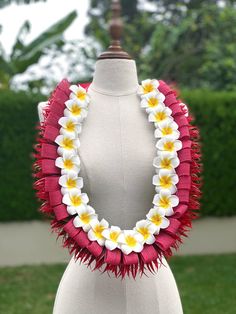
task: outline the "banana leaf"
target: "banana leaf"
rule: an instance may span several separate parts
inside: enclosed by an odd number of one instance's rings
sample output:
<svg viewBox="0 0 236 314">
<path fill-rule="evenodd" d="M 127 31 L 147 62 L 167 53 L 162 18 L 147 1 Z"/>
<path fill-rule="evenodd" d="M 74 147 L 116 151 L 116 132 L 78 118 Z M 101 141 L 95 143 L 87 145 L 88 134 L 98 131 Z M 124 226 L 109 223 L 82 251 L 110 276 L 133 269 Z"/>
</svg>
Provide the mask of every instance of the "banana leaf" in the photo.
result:
<svg viewBox="0 0 236 314">
<path fill-rule="evenodd" d="M 23 73 L 30 66 L 37 63 L 41 57 L 45 54 L 45 49 L 50 47 L 52 45 L 57 45 L 59 48 L 63 42 L 63 33 L 71 24 L 75 19 L 77 15 L 76 11 L 73 11 L 66 16 L 50 27 L 30 43 L 28 45 L 24 45 L 21 39 L 22 33 L 26 31 L 27 25 L 23 25 L 18 35 L 17 41 L 13 48 L 13 51 L 11 57 L 11 64 L 14 69 L 15 73 Z"/>
</svg>

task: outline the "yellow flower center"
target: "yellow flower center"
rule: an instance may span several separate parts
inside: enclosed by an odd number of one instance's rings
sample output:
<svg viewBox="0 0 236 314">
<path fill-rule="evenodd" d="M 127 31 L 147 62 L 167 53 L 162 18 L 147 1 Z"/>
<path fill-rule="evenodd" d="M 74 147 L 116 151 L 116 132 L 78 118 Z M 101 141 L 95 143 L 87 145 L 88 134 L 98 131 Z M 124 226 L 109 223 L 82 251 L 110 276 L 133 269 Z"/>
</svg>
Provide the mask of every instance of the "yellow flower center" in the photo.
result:
<svg viewBox="0 0 236 314">
<path fill-rule="evenodd" d="M 88 224 L 90 222 L 91 218 L 89 213 L 82 213 L 80 216 L 81 221 L 85 224 Z"/>
<path fill-rule="evenodd" d="M 157 106 L 159 102 L 158 103 L 158 99 L 154 97 L 150 97 L 148 100 L 148 105 L 149 107 L 153 107 Z"/>
<path fill-rule="evenodd" d="M 143 236 L 145 240 L 149 237 L 150 233 L 147 227 L 141 227 L 137 229 L 139 233 L 141 233 Z"/>
<path fill-rule="evenodd" d="M 171 163 L 171 159 L 167 158 L 163 158 L 161 161 L 161 168 L 168 169 L 172 169 Z"/>
<path fill-rule="evenodd" d="M 67 188 L 72 189 L 70 188 L 75 188 L 76 186 L 76 180 L 74 179 L 68 178 L 66 183 L 67 187 Z"/>
<path fill-rule="evenodd" d="M 65 128 L 68 132 L 74 132 L 75 130 L 75 123 L 72 121 L 68 121 Z"/>
<path fill-rule="evenodd" d="M 110 234 L 110 238 L 113 242 L 117 242 L 117 239 L 119 235 L 119 232 L 115 231 L 112 231 Z"/>
<path fill-rule="evenodd" d="M 148 83 L 143 86 L 143 90 L 145 94 L 152 92 L 154 89 L 153 85 L 150 83 Z"/>
<path fill-rule="evenodd" d="M 133 236 L 129 235 L 125 237 L 126 242 L 128 246 L 133 247 L 137 244 L 137 241 L 136 240 Z"/>
<path fill-rule="evenodd" d="M 162 134 L 165 135 L 169 135 L 173 133 L 173 129 L 171 127 L 167 126 L 167 127 L 162 128 Z"/>
<path fill-rule="evenodd" d="M 73 115 L 78 116 L 81 114 L 82 109 L 79 105 L 75 103 L 76 104 L 73 104 L 70 110 L 71 111 Z"/>
<path fill-rule="evenodd" d="M 76 94 L 76 96 L 78 99 L 83 101 L 84 99 L 85 101 L 86 93 L 82 90 L 78 90 Z"/>
<path fill-rule="evenodd" d="M 62 147 L 66 149 L 73 149 L 74 147 L 73 143 L 73 139 L 68 138 L 64 138 L 62 142 Z"/>
<path fill-rule="evenodd" d="M 162 221 L 162 217 L 158 214 L 156 214 L 151 217 L 151 221 L 156 225 L 159 226 L 160 225 Z"/>
<path fill-rule="evenodd" d="M 74 195 L 70 197 L 72 205 L 75 206 L 79 206 L 83 203 L 82 202 L 81 196 L 77 195 Z"/>
<path fill-rule="evenodd" d="M 70 159 L 66 159 L 64 162 L 64 167 L 69 170 L 70 169 L 74 168 L 73 167 L 73 163 Z"/>
<path fill-rule="evenodd" d="M 164 196 L 160 198 L 160 207 L 161 207 L 165 209 L 167 209 L 170 205 L 170 199 L 168 197 Z"/>
<path fill-rule="evenodd" d="M 165 142 L 163 146 L 164 146 L 164 150 L 172 152 L 174 149 L 174 143 L 170 141 L 166 141 L 168 142 Z"/>
<path fill-rule="evenodd" d="M 167 116 L 165 112 L 158 112 L 155 114 L 155 118 L 156 122 L 159 122 L 164 120 L 164 118 L 165 120 Z"/>
<path fill-rule="evenodd" d="M 94 228 L 94 232 L 96 236 L 96 237 L 100 239 L 103 238 L 102 233 L 102 231 L 106 228 L 104 226 L 100 225 L 96 225 L 95 230 Z"/>
<path fill-rule="evenodd" d="M 166 188 L 170 188 L 172 184 L 172 180 L 170 176 L 162 176 L 160 179 L 160 183 L 161 187 Z"/>
</svg>

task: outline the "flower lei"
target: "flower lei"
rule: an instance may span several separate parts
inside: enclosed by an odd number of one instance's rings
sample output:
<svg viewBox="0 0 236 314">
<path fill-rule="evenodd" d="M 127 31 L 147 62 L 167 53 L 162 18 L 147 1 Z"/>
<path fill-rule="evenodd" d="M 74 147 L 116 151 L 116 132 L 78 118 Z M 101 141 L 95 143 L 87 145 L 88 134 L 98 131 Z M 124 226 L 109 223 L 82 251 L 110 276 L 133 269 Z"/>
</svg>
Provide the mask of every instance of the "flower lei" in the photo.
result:
<svg viewBox="0 0 236 314">
<path fill-rule="evenodd" d="M 148 113 L 148 121 L 154 125 L 154 135 L 157 140 L 156 146 L 157 154 L 152 163 L 156 171 L 152 179 L 155 190 L 152 207 L 147 213 L 146 218 L 138 221 L 132 230 L 123 230 L 118 226 L 111 226 L 103 217 L 100 221 L 96 212 L 89 204 L 89 197 L 83 190 L 83 178 L 79 176 L 80 168 L 79 148 L 80 144 L 79 137 L 82 131 L 82 125 L 88 113 L 90 97 L 87 91 L 89 84 L 70 85 L 68 81 L 64 80 L 57 86 L 44 113 L 45 121 L 40 127 L 40 138 L 36 147 L 36 156 L 35 168 L 37 180 L 34 187 L 38 190 L 37 196 L 44 201 L 41 207 L 42 211 L 53 215 L 52 228 L 64 236 L 64 245 L 70 248 L 71 253 L 75 253 L 75 257 L 88 265 L 95 261 L 94 269 L 101 269 L 105 265 L 104 271 L 113 272 L 116 277 L 132 274 L 134 278 L 139 271 L 142 275 L 147 267 L 152 273 L 157 269 L 163 255 L 171 256 L 171 247 L 177 248 L 181 235 L 185 235 L 186 229 L 191 226 L 191 220 L 197 216 L 195 210 L 199 208 L 198 199 L 200 195 L 199 187 L 200 183 L 199 172 L 200 174 L 198 135 L 197 128 L 189 124 L 191 119 L 186 105 L 176 99 L 176 94 L 162 81 L 148 79 L 141 82 L 137 93 L 140 98 L 141 108 Z"/>
</svg>

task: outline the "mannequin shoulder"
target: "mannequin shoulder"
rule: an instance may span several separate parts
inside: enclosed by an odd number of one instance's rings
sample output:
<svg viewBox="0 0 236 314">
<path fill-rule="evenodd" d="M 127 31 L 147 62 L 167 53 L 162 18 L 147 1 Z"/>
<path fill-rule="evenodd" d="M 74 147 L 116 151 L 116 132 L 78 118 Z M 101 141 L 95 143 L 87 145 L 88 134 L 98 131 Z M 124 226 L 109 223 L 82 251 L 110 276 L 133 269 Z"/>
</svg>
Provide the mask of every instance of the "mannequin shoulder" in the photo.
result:
<svg viewBox="0 0 236 314">
<path fill-rule="evenodd" d="M 45 109 L 48 104 L 48 101 L 42 101 L 44 102 L 39 102 L 37 107 L 38 111 L 38 114 L 40 122 L 43 122 L 44 118 L 43 114 L 43 110 Z"/>
</svg>

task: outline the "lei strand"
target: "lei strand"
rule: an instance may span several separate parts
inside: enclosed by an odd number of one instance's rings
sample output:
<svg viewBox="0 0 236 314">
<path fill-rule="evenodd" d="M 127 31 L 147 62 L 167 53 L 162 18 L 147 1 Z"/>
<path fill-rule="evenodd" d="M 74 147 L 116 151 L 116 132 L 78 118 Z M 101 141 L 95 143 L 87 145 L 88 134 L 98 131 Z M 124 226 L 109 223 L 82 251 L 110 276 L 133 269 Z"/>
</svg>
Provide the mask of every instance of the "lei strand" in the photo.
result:
<svg viewBox="0 0 236 314">
<path fill-rule="evenodd" d="M 138 221 L 132 230 L 123 230 L 118 226 L 109 226 L 108 221 L 104 219 L 98 220 L 98 216 L 94 208 L 89 205 L 89 199 L 87 194 L 82 192 L 83 186 L 83 178 L 79 176 L 80 170 L 80 164 L 79 151 L 80 143 L 79 139 L 82 129 L 82 125 L 88 113 L 90 99 L 89 95 L 83 87 L 79 85 L 70 85 L 70 99 L 65 101 L 65 105 L 64 116 L 59 119 L 60 133 L 54 141 L 59 146 L 57 151 L 60 156 L 56 160 L 55 165 L 61 169 L 61 174 L 59 182 L 63 196 L 62 202 L 67 206 L 67 210 L 70 215 L 76 215 L 73 221 L 75 227 L 83 229 L 88 235 L 89 240 L 98 242 L 100 246 L 104 246 L 110 250 L 119 249 L 126 255 L 132 252 L 141 252 L 143 248 L 144 244 L 153 244 L 161 229 L 168 228 L 169 224 L 168 217 L 174 214 L 173 208 L 179 204 L 179 199 L 175 194 L 177 190 L 176 185 L 179 181 L 175 168 L 179 166 L 179 160 L 177 152 L 182 148 L 182 143 L 179 139 L 180 135 L 177 124 L 171 115 L 173 111 L 164 104 L 165 96 L 158 90 L 159 82 L 156 80 L 144 80 L 137 92 L 141 100 L 141 108 L 147 111 L 148 117 L 148 121 L 154 124 L 155 128 L 154 136 L 158 139 L 156 144 L 157 154 L 153 161 L 156 172 L 152 179 L 153 184 L 156 192 L 153 199 L 153 206 L 146 215 L 146 219 Z"/>
<path fill-rule="evenodd" d="M 137 273 L 144 274 L 146 269 L 153 273 L 158 269 L 161 262 L 162 256 L 168 257 L 172 255 L 172 248 L 177 249 L 182 240 L 182 236 L 187 236 L 192 220 L 197 217 L 197 211 L 200 207 L 199 203 L 201 182 L 201 157 L 198 128 L 191 123 L 192 118 L 189 114 L 187 106 L 176 98 L 176 92 L 162 81 L 148 79 L 141 82 L 137 93 L 140 98 L 141 109 L 147 111 L 148 121 L 154 125 L 154 135 L 157 140 L 156 144 L 157 154 L 152 162 L 156 172 L 152 179 L 155 189 L 152 207 L 146 214 L 146 218 L 138 221 L 132 230 L 122 230 L 117 226 L 112 226 L 104 219 L 99 220 L 94 208 L 90 207 L 88 195 L 83 191 L 83 179 L 80 175 L 79 138 L 82 131 L 82 125 L 88 113 L 90 98 L 87 88 L 91 83 L 71 85 L 65 78 L 57 85 L 50 98 L 47 106 L 43 110 L 44 122 L 39 125 L 39 131 L 35 150 L 34 175 L 36 179 L 34 186 L 37 196 L 42 202 L 40 211 L 50 216 L 52 230 L 58 233 L 63 239 L 63 244 L 75 258 L 86 265 L 104 272 L 112 273 L 117 277 L 131 276 L 136 277 Z"/>
</svg>

